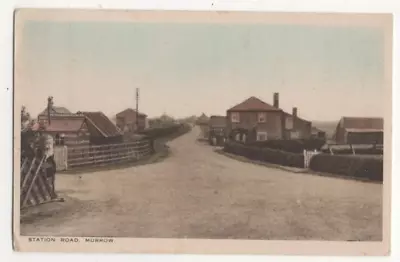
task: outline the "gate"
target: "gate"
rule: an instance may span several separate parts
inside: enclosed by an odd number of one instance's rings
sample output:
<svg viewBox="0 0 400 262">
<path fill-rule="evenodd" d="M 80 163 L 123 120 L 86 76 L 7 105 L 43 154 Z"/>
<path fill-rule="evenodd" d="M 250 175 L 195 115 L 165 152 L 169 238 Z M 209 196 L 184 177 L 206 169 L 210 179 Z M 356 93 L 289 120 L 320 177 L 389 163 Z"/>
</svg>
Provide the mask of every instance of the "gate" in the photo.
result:
<svg viewBox="0 0 400 262">
<path fill-rule="evenodd" d="M 313 156 L 314 156 L 321 153 L 316 150 L 312 151 L 303 150 L 305 151 L 303 151 L 304 159 L 304 168 L 309 168 L 310 162 Z"/>
<path fill-rule="evenodd" d="M 68 150 L 67 146 L 58 146 L 54 147 L 54 159 L 56 166 L 56 170 L 59 171 L 67 170 L 68 166 Z"/>
<path fill-rule="evenodd" d="M 53 188 L 53 184 L 49 180 L 46 174 L 46 169 L 48 164 L 46 154 L 42 157 L 33 157 L 33 159 L 25 158 L 21 161 L 21 173 L 20 196 L 20 208 L 22 209 L 31 206 L 38 205 L 44 203 L 49 202 L 57 198 Z"/>
</svg>

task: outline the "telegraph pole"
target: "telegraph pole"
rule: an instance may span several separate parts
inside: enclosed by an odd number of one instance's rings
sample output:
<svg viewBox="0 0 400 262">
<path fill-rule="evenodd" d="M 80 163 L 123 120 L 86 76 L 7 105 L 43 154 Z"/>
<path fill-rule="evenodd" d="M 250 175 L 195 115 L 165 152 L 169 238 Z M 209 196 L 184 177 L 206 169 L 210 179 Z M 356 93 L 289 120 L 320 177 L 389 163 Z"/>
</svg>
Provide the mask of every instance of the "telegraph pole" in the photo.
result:
<svg viewBox="0 0 400 262">
<path fill-rule="evenodd" d="M 140 130 L 139 129 L 139 88 L 136 88 L 136 131 Z"/>
</svg>

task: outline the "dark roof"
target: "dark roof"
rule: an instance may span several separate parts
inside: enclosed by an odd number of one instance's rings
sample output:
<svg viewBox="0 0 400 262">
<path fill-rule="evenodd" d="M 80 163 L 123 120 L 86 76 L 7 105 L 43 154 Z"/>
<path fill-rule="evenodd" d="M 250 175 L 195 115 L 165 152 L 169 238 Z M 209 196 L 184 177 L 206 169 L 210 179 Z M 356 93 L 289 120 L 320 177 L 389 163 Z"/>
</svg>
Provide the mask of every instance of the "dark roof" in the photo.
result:
<svg viewBox="0 0 400 262">
<path fill-rule="evenodd" d="M 363 117 L 342 117 L 341 122 L 340 120 L 339 124 L 343 123 L 343 127 L 346 129 L 351 129 L 355 130 L 360 129 L 381 130 L 383 130 L 384 126 L 383 125 L 383 118 Z"/>
<path fill-rule="evenodd" d="M 104 137 L 111 137 L 123 135 L 120 129 L 115 125 L 112 122 L 106 115 L 101 112 L 78 112 L 78 114 L 82 114 L 86 117 L 89 129 L 93 129 L 94 128 Z"/>
<path fill-rule="evenodd" d="M 121 117 L 123 117 L 129 114 L 136 114 L 136 110 L 135 110 L 131 108 L 128 108 L 116 114 L 116 116 Z M 139 116 L 141 116 L 146 117 L 147 115 L 143 113 L 139 112 Z"/>
<path fill-rule="evenodd" d="M 226 125 L 227 120 L 225 116 L 216 116 L 214 115 L 210 117 L 209 121 L 209 125 L 213 127 L 225 127 Z"/>
<path fill-rule="evenodd" d="M 52 109 L 51 114 L 55 114 L 68 115 L 73 113 L 66 108 L 64 107 L 53 106 Z M 47 115 L 48 112 L 47 108 L 43 110 L 39 115 Z"/>
<path fill-rule="evenodd" d="M 253 96 L 227 110 L 228 112 L 231 111 L 280 111 L 280 109 L 272 106 L 273 105 L 268 104 L 256 97 Z"/>
</svg>

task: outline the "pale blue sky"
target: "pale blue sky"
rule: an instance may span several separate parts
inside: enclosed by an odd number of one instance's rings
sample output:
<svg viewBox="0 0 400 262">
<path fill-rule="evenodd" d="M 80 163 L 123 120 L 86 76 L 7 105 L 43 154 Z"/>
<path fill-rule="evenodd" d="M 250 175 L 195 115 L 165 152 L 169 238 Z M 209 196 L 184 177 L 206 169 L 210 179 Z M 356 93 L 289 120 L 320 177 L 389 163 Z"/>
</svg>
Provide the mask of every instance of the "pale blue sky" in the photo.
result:
<svg viewBox="0 0 400 262">
<path fill-rule="evenodd" d="M 23 45 L 20 51 L 24 80 L 19 91 L 24 93 L 23 102 L 31 113 L 36 114 L 44 108 L 48 94 L 54 96 L 55 105 L 64 106 L 73 111 L 83 110 L 90 111 L 101 110 L 109 116 L 134 105 L 135 86 L 141 89 L 140 110 L 151 116 L 157 116 L 164 112 L 178 117 L 196 114 L 224 114 L 227 109 L 251 96 L 256 96 L 271 104 L 273 92 L 280 92 L 280 106 L 289 112 L 294 105 L 298 107 L 299 115 L 310 120 L 337 120 L 342 116 L 383 116 L 383 32 L 377 29 L 359 28 L 253 24 L 209 24 L 101 22 L 53 22 L 35 21 L 26 23 L 23 32 Z M 31 92 L 35 93 L 37 99 L 32 99 Z"/>
</svg>

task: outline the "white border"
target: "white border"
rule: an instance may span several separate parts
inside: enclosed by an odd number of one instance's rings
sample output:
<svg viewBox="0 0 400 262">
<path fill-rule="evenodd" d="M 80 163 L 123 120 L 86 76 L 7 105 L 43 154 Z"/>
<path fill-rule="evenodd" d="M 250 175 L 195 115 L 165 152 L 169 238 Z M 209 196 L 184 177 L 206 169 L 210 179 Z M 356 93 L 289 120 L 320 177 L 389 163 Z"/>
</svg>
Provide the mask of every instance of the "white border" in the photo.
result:
<svg viewBox="0 0 400 262">
<path fill-rule="evenodd" d="M 258 1 L 252 0 L 248 1 L 238 0 L 213 1 L 205 0 L 159 1 L 99 0 L 73 1 L 50 0 L 34 1 L 4 1 L 0 2 L 0 23 L 5 35 L 1 38 L 2 58 L 0 79 L 6 79 L 6 83 L 2 85 L 1 100 L 1 109 L 3 127 L 0 131 L 5 143 L 2 143 L 0 160 L 4 171 L 1 177 L 3 189 L 1 197 L 2 205 L 5 209 L 1 216 L 3 226 L 1 243 L 3 248 L 2 257 L 10 258 L 14 261 L 23 257 L 19 255 L 11 255 L 11 187 L 12 183 L 11 176 L 11 137 L 12 133 L 11 119 L 12 105 L 11 100 L 12 76 L 12 11 L 14 7 L 54 7 L 93 8 L 121 9 L 125 8 L 132 9 L 194 10 L 219 10 L 286 11 L 295 12 L 301 11 L 344 12 L 396 12 L 395 21 L 394 50 L 393 48 L 394 65 L 393 69 L 394 87 L 398 86 L 397 74 L 398 70 L 398 62 L 399 30 L 396 22 L 399 18 L 400 12 L 400 5 L 397 0 L 389 1 L 382 0 L 366 1 L 359 0 L 345 1 L 331 0 L 327 1 L 317 0 L 313 1 L 309 0 L 296 1 L 292 0 Z M 399 217 L 398 194 L 394 186 L 399 184 L 397 176 L 397 167 L 393 166 L 392 189 L 392 256 L 390 260 L 399 261 L 399 254 L 395 248 L 398 244 L 398 225 Z M 398 106 L 393 102 L 393 149 L 392 160 L 397 159 L 397 151 L 396 146 L 400 144 L 397 135 L 397 114 Z M 54 261 L 55 257 L 51 255 L 31 255 L 30 259 L 42 259 L 42 261 Z M 110 257 L 97 255 L 92 257 L 98 261 L 108 261 Z M 269 257 L 293 262 L 293 257 Z M 188 258 L 192 260 L 201 259 L 201 257 L 193 256 L 181 256 L 180 259 Z M 327 261 L 327 258 L 304 258 L 303 259 L 318 261 Z M 166 260 L 167 256 L 160 257 L 146 256 L 145 259 L 161 259 Z M 341 261 L 353 261 L 359 258 L 340 258 Z M 393 101 L 396 101 L 397 93 L 396 88 L 393 88 Z M 71 257 L 56 257 L 60 260 L 71 261 Z M 117 256 L 123 259 L 129 259 L 129 256 Z M 241 258 L 235 257 L 228 257 L 232 260 Z M 330 258 L 329 261 L 333 261 L 339 258 Z M 266 259 L 254 257 L 251 259 Z M 220 256 L 213 259 L 221 259 Z M 86 255 L 85 260 L 90 258 Z M 249 259 L 247 256 L 242 259 Z"/>
</svg>

